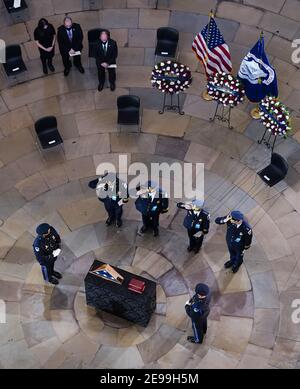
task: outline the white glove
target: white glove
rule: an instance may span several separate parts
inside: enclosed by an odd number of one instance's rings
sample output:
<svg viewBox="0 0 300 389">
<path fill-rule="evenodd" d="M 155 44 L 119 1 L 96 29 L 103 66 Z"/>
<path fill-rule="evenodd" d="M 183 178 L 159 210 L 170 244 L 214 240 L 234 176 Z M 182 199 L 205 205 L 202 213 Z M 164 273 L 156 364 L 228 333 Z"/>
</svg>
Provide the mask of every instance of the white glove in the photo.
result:
<svg viewBox="0 0 300 389">
<path fill-rule="evenodd" d="M 190 305 L 190 300 L 189 300 L 184 304 L 186 305 Z"/>
<path fill-rule="evenodd" d="M 53 251 L 53 256 L 55 257 L 59 257 L 57 256 L 61 253 L 61 249 L 58 249 Z"/>
<path fill-rule="evenodd" d="M 119 207 L 120 206 L 124 205 L 122 198 L 118 203 Z"/>
</svg>

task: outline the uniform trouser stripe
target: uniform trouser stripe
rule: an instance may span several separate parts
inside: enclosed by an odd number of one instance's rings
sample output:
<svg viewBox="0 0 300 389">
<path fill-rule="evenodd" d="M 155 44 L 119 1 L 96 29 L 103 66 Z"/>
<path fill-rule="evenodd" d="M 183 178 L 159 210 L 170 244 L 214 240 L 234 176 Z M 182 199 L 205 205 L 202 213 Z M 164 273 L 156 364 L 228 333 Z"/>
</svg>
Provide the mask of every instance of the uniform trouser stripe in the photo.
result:
<svg viewBox="0 0 300 389">
<path fill-rule="evenodd" d="M 49 277 L 48 270 L 46 266 L 41 266 L 43 276 L 45 281 L 49 281 Z"/>
<path fill-rule="evenodd" d="M 198 331 L 196 326 L 194 322 L 192 322 L 192 326 L 194 334 L 195 341 L 198 342 L 200 341 L 198 334 Z"/>
</svg>

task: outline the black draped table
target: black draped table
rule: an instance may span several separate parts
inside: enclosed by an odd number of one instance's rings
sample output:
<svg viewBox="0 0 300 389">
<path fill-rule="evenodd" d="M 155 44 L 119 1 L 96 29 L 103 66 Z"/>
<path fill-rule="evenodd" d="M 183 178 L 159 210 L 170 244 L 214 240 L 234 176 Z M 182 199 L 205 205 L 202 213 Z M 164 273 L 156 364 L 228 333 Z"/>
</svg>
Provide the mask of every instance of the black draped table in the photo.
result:
<svg viewBox="0 0 300 389">
<path fill-rule="evenodd" d="M 138 276 L 113 266 L 113 267 L 120 275 L 124 277 L 124 281 L 121 285 L 102 278 L 89 272 L 85 279 L 86 304 L 95 308 L 115 315 L 142 326 L 146 327 L 150 320 L 152 314 L 156 308 L 156 283 L 140 276 Z M 146 286 L 143 294 L 136 293 L 132 291 L 128 290 L 128 285 L 132 278 L 134 278 L 145 282 Z M 89 271 L 92 271 L 105 263 L 95 260 Z"/>
</svg>

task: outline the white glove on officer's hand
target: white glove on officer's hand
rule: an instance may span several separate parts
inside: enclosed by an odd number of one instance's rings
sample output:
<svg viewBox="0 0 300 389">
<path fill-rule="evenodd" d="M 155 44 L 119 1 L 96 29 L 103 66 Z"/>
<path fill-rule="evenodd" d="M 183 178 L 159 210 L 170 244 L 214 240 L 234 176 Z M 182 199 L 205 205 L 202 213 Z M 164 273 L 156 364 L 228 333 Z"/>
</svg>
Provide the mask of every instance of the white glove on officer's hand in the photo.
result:
<svg viewBox="0 0 300 389">
<path fill-rule="evenodd" d="M 61 253 L 61 249 L 58 249 L 53 251 L 53 256 L 55 257 L 59 257 L 57 256 Z"/>
</svg>

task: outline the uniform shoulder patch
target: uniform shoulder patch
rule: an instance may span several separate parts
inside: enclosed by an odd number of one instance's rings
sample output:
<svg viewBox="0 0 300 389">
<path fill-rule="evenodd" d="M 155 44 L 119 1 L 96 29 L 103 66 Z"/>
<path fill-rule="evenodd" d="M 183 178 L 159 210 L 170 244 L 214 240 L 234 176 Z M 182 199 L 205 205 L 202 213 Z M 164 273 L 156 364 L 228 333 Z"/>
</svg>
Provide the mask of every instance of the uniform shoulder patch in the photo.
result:
<svg viewBox="0 0 300 389">
<path fill-rule="evenodd" d="M 34 248 L 36 252 L 39 252 L 40 251 L 39 247 L 35 246 Z"/>
</svg>

